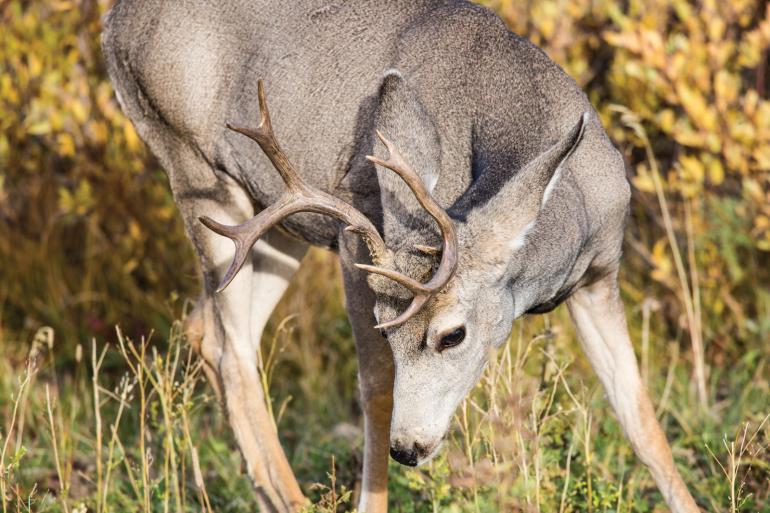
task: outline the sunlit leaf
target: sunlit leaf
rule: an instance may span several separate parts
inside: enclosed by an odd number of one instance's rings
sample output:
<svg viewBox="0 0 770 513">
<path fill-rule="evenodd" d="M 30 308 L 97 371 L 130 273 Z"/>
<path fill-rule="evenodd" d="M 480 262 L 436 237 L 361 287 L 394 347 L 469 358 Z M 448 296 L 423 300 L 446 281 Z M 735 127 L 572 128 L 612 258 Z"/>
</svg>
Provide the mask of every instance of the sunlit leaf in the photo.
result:
<svg viewBox="0 0 770 513">
<path fill-rule="evenodd" d="M 51 132 L 51 124 L 49 120 L 44 120 L 33 123 L 27 129 L 27 133 L 31 135 L 42 135 L 47 134 Z"/>
</svg>

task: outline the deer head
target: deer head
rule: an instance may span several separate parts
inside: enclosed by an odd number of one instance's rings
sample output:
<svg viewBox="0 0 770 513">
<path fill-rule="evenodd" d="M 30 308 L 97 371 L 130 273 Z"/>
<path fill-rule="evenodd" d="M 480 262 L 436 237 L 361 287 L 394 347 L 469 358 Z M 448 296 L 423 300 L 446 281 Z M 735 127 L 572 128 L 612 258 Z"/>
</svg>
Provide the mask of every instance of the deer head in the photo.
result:
<svg viewBox="0 0 770 513">
<path fill-rule="evenodd" d="M 391 427 L 391 455 L 401 463 L 413 466 L 428 460 L 438 449 L 457 406 L 477 381 L 488 360 L 489 353 L 506 341 L 513 320 L 522 313 L 511 290 L 529 237 L 537 231 L 538 215 L 560 177 L 562 165 L 580 142 L 587 119 L 587 113 L 551 147 L 517 171 L 512 169 L 506 182 L 495 185 L 479 180 L 446 212 L 430 195 L 440 178 L 440 155 L 439 134 L 426 109 L 398 72 L 386 73 L 380 92 L 375 156 L 366 157 L 376 165 L 383 209 L 383 238 L 367 217 L 353 207 L 303 181 L 280 148 L 272 132 L 263 84 L 259 84 L 261 123 L 257 129 L 227 126 L 255 140 L 274 164 L 288 188 L 283 197 L 246 223 L 230 228 L 205 217 L 200 219 L 208 228 L 235 241 L 236 255 L 219 288 L 223 289 L 240 269 L 252 245 L 270 228 L 289 215 L 302 211 L 326 214 L 341 220 L 349 230 L 361 235 L 369 248 L 373 265 L 356 264 L 363 271 L 370 273 L 369 284 L 376 296 L 375 317 L 392 350 L 395 364 L 394 405 Z"/>
</svg>

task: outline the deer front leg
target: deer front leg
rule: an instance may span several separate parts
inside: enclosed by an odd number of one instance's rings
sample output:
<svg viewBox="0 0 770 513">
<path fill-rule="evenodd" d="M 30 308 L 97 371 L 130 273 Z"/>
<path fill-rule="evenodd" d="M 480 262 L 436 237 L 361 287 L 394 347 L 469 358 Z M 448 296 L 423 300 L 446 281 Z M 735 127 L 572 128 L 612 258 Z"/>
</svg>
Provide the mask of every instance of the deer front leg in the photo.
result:
<svg viewBox="0 0 770 513">
<path fill-rule="evenodd" d="M 389 435 L 393 403 L 393 388 L 394 370 L 391 350 L 386 339 L 373 327 L 376 323 L 374 315 L 374 294 L 367 285 L 365 274 L 351 265 L 356 261 L 364 261 L 365 255 L 358 241 L 347 240 L 340 243 L 340 251 L 345 288 L 346 306 L 355 339 L 359 366 L 359 388 L 364 420 L 364 455 L 362 489 L 358 507 L 359 513 L 386 513 L 388 508 L 387 484 L 388 480 Z M 347 248 L 358 245 L 358 256 L 363 260 L 356 260 Z"/>
<path fill-rule="evenodd" d="M 252 250 L 251 269 L 246 265 L 226 290 L 213 297 L 221 322 L 222 337 L 224 341 L 219 370 L 228 417 L 258 494 L 261 511 L 294 512 L 302 508 L 306 503 L 280 443 L 274 420 L 268 410 L 267 399 L 259 376 L 257 354 L 262 333 L 269 317 L 283 293 L 305 250 L 305 246 L 294 245 L 283 252 L 261 240 Z M 277 234 L 265 238 L 270 241 L 281 236 Z"/>
<path fill-rule="evenodd" d="M 620 423 L 636 454 L 650 470 L 668 505 L 674 513 L 698 513 L 699 509 L 686 487 L 674 463 L 671 451 L 640 377 L 637 363 L 627 328 L 624 310 L 617 284 L 617 272 L 592 285 L 576 291 L 566 302 L 588 359 L 602 382 Z"/>
<path fill-rule="evenodd" d="M 260 511 L 282 513 L 297 512 L 306 502 L 281 446 L 273 419 L 270 414 L 258 370 L 257 354 L 262 331 L 272 311 L 283 294 L 305 251 L 306 245 L 289 239 L 277 232 L 271 232 L 253 248 L 242 270 L 222 293 L 213 292 L 233 256 L 233 243 L 207 230 L 197 219 L 198 214 L 206 214 L 218 220 L 235 224 L 252 215 L 250 202 L 239 188 L 233 186 L 228 189 L 232 201 L 225 202 L 196 197 L 185 198 L 179 201 L 187 226 L 200 257 L 206 285 L 204 296 L 186 323 L 185 330 L 192 345 L 199 346 L 207 376 L 221 397 L 238 445 L 255 488 Z"/>
</svg>

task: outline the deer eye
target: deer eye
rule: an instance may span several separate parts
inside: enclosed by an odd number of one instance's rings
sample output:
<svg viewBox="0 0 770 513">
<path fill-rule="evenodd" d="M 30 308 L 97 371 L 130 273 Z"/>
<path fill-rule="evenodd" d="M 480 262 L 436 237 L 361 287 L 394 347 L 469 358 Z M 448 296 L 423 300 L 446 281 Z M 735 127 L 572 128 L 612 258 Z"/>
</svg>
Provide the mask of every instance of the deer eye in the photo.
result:
<svg viewBox="0 0 770 513">
<path fill-rule="evenodd" d="M 381 331 L 380 329 L 380 334 L 383 338 L 387 340 L 387 334 L 386 330 L 382 329 Z"/>
<path fill-rule="evenodd" d="M 464 340 L 466 333 L 464 326 L 460 326 L 442 337 L 439 343 L 438 348 L 439 351 L 459 345 Z"/>
</svg>

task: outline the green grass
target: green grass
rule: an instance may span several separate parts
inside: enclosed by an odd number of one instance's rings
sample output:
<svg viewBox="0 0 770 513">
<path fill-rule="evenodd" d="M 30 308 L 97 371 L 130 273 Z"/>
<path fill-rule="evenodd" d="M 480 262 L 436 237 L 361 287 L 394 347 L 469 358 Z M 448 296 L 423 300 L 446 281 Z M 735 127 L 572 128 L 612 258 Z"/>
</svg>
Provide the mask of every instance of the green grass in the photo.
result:
<svg viewBox="0 0 770 513">
<path fill-rule="evenodd" d="M 150 335 L 144 340 L 130 340 L 117 332 L 105 342 L 59 341 L 51 329 L 40 328 L 32 341 L 0 340 L 0 396 L 3 512 L 209 511 L 218 513 L 255 511 L 254 497 L 227 423 L 176 323 L 167 331 Z M 442 454 L 425 468 L 410 469 L 391 463 L 391 509 L 396 512 L 491 512 L 502 511 L 585 512 L 647 512 L 667 510 L 648 473 L 633 454 L 579 348 L 564 308 L 549 315 L 517 321 L 508 344 L 497 353 L 478 386 L 460 408 Z M 312 252 L 263 340 L 263 360 L 282 439 L 303 488 L 314 501 L 311 511 L 353 511 L 361 465 L 361 416 L 356 397 L 354 346 L 342 308 L 335 260 L 320 252 Z M 767 349 L 759 345 L 728 365 L 709 365 L 709 409 L 700 409 L 692 381 L 692 366 L 684 345 L 657 335 L 657 313 L 628 309 L 634 338 L 641 341 L 643 369 L 682 474 L 702 507 L 713 512 L 770 512 L 770 389 Z"/>
</svg>

